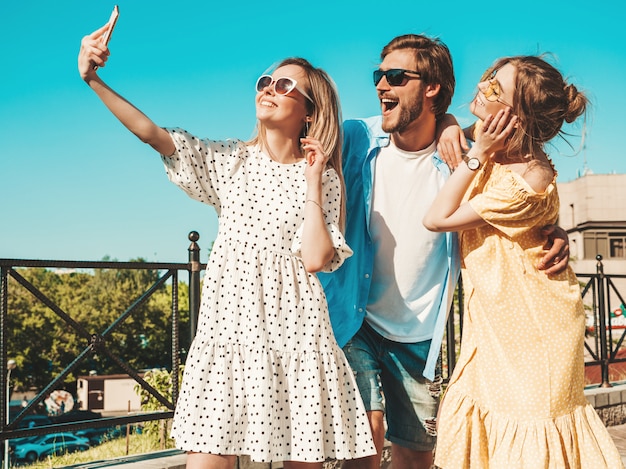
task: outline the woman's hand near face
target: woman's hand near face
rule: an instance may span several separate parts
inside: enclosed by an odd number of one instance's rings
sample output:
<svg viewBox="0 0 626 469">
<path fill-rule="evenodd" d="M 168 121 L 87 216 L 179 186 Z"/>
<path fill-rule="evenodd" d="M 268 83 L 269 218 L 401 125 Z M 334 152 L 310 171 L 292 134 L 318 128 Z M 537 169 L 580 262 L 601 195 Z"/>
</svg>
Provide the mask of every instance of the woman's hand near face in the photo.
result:
<svg viewBox="0 0 626 469">
<path fill-rule="evenodd" d="M 320 142 L 313 138 L 308 137 L 300 139 L 305 153 L 306 162 L 305 175 L 308 184 L 321 182 L 321 176 L 326 168 L 326 164 L 328 160 L 328 156 L 325 154 Z"/>
<path fill-rule="evenodd" d="M 503 150 L 506 146 L 507 140 L 513 132 L 517 123 L 517 116 L 511 115 L 509 106 L 501 110 L 494 116 L 490 114 L 481 125 L 477 125 L 475 130 L 476 140 L 475 146 L 478 151 L 488 157 L 493 157 L 496 152 Z"/>
<path fill-rule="evenodd" d="M 438 193 L 423 220 L 424 226 L 429 230 L 438 232 L 449 231 L 458 231 L 475 228 L 485 224 L 485 220 L 476 213 L 469 203 L 463 203 L 464 194 L 476 175 L 476 171 L 462 164 L 459 171 L 454 171 L 444 186 Z M 495 156 L 498 151 L 506 148 L 506 141 L 513 131 L 517 122 L 517 116 L 510 116 L 510 108 L 506 107 L 495 115 L 488 115 L 484 122 L 477 124 L 475 129 L 476 141 L 467 154 L 472 158 L 476 158 L 482 163 Z"/>
</svg>

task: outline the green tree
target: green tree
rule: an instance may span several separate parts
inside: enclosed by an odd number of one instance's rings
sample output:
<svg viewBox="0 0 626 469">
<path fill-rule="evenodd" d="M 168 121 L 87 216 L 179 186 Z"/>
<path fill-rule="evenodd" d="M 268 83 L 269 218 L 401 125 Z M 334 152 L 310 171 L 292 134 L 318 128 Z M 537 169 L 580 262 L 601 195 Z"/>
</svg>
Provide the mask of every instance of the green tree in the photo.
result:
<svg viewBox="0 0 626 469">
<path fill-rule="evenodd" d="M 8 312 L 7 323 L 8 354 L 19 364 L 14 376 L 20 388 L 42 388 L 67 367 L 89 344 L 89 340 L 67 325 L 61 318 L 9 276 Z M 115 269 L 98 269 L 94 271 L 63 274 L 40 268 L 25 268 L 17 272 L 85 329 L 88 334 L 100 335 L 158 280 L 159 272 L 153 270 Z M 111 352 L 136 370 L 170 367 L 172 354 L 171 337 L 172 313 L 171 284 L 166 284 L 122 321 L 104 343 Z M 103 353 L 90 354 L 65 380 L 63 388 L 73 391 L 77 377 L 94 370 L 99 374 L 119 373 L 124 371 Z M 178 286 L 180 318 L 181 346 L 186 351 L 189 343 L 188 320 L 188 286 L 180 281 Z"/>
</svg>

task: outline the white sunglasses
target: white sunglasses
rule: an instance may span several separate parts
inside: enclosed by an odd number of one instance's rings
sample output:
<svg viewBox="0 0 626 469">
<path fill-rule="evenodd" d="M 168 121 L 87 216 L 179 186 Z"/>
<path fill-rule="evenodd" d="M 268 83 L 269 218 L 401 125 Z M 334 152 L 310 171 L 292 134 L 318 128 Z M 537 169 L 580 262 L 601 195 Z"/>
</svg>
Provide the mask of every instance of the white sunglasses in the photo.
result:
<svg viewBox="0 0 626 469">
<path fill-rule="evenodd" d="M 280 77 L 275 80 L 269 75 L 261 75 L 256 82 L 256 91 L 259 92 L 263 91 L 266 87 L 273 86 L 275 93 L 279 95 L 286 95 L 295 89 L 296 89 L 312 103 L 314 103 L 311 97 L 302 89 L 297 86 L 297 81 L 289 77 Z"/>
</svg>

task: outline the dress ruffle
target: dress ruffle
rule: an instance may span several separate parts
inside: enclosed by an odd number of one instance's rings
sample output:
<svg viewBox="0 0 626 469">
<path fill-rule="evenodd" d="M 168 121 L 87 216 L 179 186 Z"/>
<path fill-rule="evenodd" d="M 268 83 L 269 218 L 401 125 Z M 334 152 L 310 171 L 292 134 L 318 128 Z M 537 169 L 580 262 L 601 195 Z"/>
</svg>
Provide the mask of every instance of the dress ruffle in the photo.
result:
<svg viewBox="0 0 626 469">
<path fill-rule="evenodd" d="M 347 258 L 351 256 L 353 253 L 352 249 L 348 246 L 344 237 L 337 225 L 333 224 L 327 224 L 327 228 L 332 241 L 332 243 L 335 248 L 335 256 L 323 267 L 321 271 L 326 273 L 333 272 L 339 268 Z M 302 239 L 304 225 L 303 223 L 296 232 L 294 237 L 292 249 L 292 254 L 301 257 Z"/>
<path fill-rule="evenodd" d="M 511 419 L 483 408 L 469 396 L 455 394 L 452 389 L 445 396 L 445 404 L 439 417 L 438 444 L 435 455 L 435 466 L 445 469 L 620 469 L 624 467 L 619 454 L 607 430 L 591 404 L 575 406 L 573 412 L 553 418 L 520 420 Z"/>
<path fill-rule="evenodd" d="M 187 396 L 181 393 L 177 410 L 178 419 L 175 423 L 172 434 L 185 450 L 204 453 L 249 455 L 253 461 L 262 462 L 289 460 L 298 454 L 298 460 L 310 462 L 323 461 L 327 458 L 344 459 L 360 458 L 373 454 L 374 446 L 358 443 L 369 441 L 369 425 L 357 393 L 350 370 L 344 360 L 337 360 L 337 353 L 301 352 L 279 352 L 257 345 L 207 344 L 194 351 L 194 356 L 201 359 L 187 364 L 183 392 L 193 395 Z M 217 422 L 204 412 L 198 412 L 194 403 L 211 398 L 210 406 L 218 413 L 233 415 L 231 420 Z M 191 438 L 183 428 L 204 428 L 204 434 Z M 243 389 L 243 394 L 233 393 L 233 389 Z M 204 395 L 204 399 L 192 399 L 197 394 Z M 259 415 L 268 416 L 267 420 L 259 419 Z M 211 437 L 220 434 L 219 440 Z M 326 429 L 323 435 L 319 429 Z"/>
</svg>

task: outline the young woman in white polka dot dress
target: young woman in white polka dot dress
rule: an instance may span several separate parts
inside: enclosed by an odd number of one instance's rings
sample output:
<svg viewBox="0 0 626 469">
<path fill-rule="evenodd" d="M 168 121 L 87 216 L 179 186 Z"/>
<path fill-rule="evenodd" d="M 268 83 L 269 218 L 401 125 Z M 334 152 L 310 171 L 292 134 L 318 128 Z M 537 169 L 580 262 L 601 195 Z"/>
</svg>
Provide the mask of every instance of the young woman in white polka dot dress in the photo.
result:
<svg viewBox="0 0 626 469">
<path fill-rule="evenodd" d="M 109 51 L 101 41 L 105 26 L 83 39 L 78 63 L 81 76 L 122 123 L 161 154 L 169 178 L 193 198 L 214 206 L 219 215 L 219 229 L 206 270 L 197 334 L 190 349 L 172 431 L 178 447 L 188 451 L 187 468 L 233 468 L 237 455 L 249 455 L 254 462 L 285 461 L 284 468 L 320 468 L 326 458 L 351 459 L 376 454 L 367 417 L 348 363 L 333 337 L 325 297 L 315 272 L 336 270 L 351 253 L 340 231 L 343 221 L 343 185 L 341 169 L 341 118 L 337 93 L 328 75 L 302 59 L 286 59 L 269 75 L 262 76 L 257 83 L 256 108 L 259 135 L 250 143 L 235 139 L 221 141 L 201 140 L 180 129 L 162 129 L 101 81 L 93 64 L 103 68 Z"/>
<path fill-rule="evenodd" d="M 500 59 L 484 75 L 469 109 L 480 119 L 473 127 L 474 144 L 438 195 L 424 220 L 426 227 L 434 231 L 459 231 L 466 305 L 461 353 L 440 408 L 435 464 L 442 469 L 613 469 L 622 468 L 621 458 L 605 427 L 584 395 L 584 366 L 583 349 L 585 318 L 578 282 L 571 268 L 559 274 L 547 276 L 536 269 L 545 241 L 540 228 L 556 222 L 559 211 L 555 169 L 544 150 L 545 143 L 561 133 L 563 122 L 572 122 L 585 112 L 588 99 L 572 85 L 566 83 L 558 70 L 538 56 L 520 56 Z"/>
</svg>

